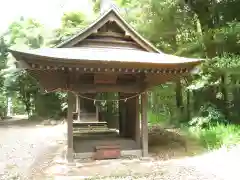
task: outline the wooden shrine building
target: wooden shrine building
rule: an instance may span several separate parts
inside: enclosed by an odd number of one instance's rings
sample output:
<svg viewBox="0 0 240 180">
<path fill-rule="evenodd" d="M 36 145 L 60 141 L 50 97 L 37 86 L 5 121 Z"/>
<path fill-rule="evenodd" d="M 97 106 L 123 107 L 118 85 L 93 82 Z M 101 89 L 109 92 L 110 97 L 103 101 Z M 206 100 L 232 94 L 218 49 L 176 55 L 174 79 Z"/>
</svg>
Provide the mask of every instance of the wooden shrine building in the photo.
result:
<svg viewBox="0 0 240 180">
<path fill-rule="evenodd" d="M 147 90 L 166 81 L 173 81 L 179 78 L 189 75 L 196 65 L 200 64 L 201 60 L 197 59 L 184 58 L 166 54 L 161 52 L 142 37 L 121 17 L 115 8 L 111 8 L 103 14 L 92 24 L 82 31 L 56 47 L 30 50 L 26 51 L 14 50 L 10 50 L 17 61 L 17 67 L 26 69 L 46 90 L 51 91 L 56 89 L 68 91 L 68 115 L 67 119 L 68 127 L 68 157 L 70 161 L 73 157 L 73 155 L 81 152 L 78 147 L 84 148 L 85 144 L 80 141 L 74 140 L 73 131 L 73 115 L 75 99 L 71 92 L 87 96 L 90 95 L 94 98 L 94 94 L 101 92 L 115 92 L 119 93 L 119 98 L 124 100 L 119 102 L 119 132 L 117 140 L 113 138 L 107 139 L 107 144 L 116 144 L 120 145 L 121 152 L 126 154 L 137 153 L 143 156 L 148 156 L 148 132 L 147 109 Z M 93 146 L 101 145 L 101 141 L 96 136 Z M 91 149 L 86 149 L 85 153 L 94 153 L 94 149 L 91 145 Z M 95 106 L 93 100 L 88 107 L 94 110 Z"/>
</svg>

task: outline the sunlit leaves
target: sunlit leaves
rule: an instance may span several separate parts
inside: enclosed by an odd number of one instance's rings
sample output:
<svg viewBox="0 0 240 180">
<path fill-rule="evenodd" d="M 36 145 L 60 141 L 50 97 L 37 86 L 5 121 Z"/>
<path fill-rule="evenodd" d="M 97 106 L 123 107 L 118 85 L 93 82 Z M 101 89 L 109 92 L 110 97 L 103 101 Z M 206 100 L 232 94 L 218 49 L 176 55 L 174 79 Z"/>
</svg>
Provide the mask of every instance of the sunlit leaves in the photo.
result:
<svg viewBox="0 0 240 180">
<path fill-rule="evenodd" d="M 44 45 L 44 30 L 42 25 L 36 21 L 32 19 L 21 19 L 18 21 L 16 21 L 12 23 L 9 27 L 8 33 L 7 33 L 5 37 L 10 45 L 15 45 L 14 48 L 26 48 L 26 46 L 29 48 L 38 48 Z"/>
<path fill-rule="evenodd" d="M 239 71 L 240 69 L 240 55 L 226 54 L 222 55 L 224 56 L 214 58 L 215 62 L 215 63 L 212 64 L 213 68 L 216 68 L 217 70 L 221 70 L 225 72 L 237 71 Z M 234 72 L 236 73 L 238 72 Z"/>
<path fill-rule="evenodd" d="M 88 23 L 88 21 L 84 14 L 80 12 L 68 12 L 70 13 L 65 13 L 62 18 L 62 24 L 60 28 L 56 29 L 52 32 L 52 36 L 48 39 L 48 45 L 52 46 L 53 45 L 57 45 L 69 38 L 84 28 L 85 28 Z"/>
<path fill-rule="evenodd" d="M 77 27 L 83 26 L 83 25 L 85 22 L 86 18 L 83 13 L 79 12 L 68 12 L 70 13 L 65 13 L 62 18 L 62 27 L 74 28 Z"/>
</svg>

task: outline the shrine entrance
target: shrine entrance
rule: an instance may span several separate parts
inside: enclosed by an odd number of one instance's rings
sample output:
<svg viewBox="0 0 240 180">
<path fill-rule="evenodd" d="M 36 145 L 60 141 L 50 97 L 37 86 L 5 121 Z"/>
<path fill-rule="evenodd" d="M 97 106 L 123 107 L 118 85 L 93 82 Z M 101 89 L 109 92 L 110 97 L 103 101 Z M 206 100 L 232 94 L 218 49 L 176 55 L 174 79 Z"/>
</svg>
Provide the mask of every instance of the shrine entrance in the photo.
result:
<svg viewBox="0 0 240 180">
<path fill-rule="evenodd" d="M 80 158 L 91 157 L 93 156 L 93 152 L 97 151 L 96 148 L 102 147 L 115 148 L 115 153 L 117 149 L 121 149 L 121 155 L 132 155 L 141 156 L 140 129 L 139 119 L 140 95 L 142 94 L 130 93 L 101 93 L 97 94 L 92 94 L 76 95 L 77 99 L 76 104 L 80 102 L 80 106 L 74 106 L 77 107 L 83 107 L 75 111 L 80 112 L 80 118 L 77 119 L 78 115 L 75 115 L 73 126 L 73 149 L 76 154 L 76 157 Z M 89 108 L 94 106 L 94 104 L 95 108 Z M 120 156 L 117 154 L 114 156 Z"/>
</svg>

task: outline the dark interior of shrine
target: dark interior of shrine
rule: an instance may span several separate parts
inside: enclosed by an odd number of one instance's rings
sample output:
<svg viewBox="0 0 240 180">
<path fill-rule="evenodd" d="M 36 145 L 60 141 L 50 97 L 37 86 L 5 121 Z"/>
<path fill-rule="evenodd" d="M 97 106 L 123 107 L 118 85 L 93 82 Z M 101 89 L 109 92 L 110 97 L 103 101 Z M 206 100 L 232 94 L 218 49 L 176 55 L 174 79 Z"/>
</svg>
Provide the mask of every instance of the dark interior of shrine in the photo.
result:
<svg viewBox="0 0 240 180">
<path fill-rule="evenodd" d="M 137 102 L 139 102 L 139 98 L 136 94 L 114 93 L 100 93 L 98 94 L 87 94 L 81 95 L 80 100 L 80 105 L 81 109 L 80 114 L 80 120 L 75 120 L 73 124 L 74 131 L 73 146 L 75 153 L 83 153 L 94 152 L 97 146 L 110 145 L 115 145 L 119 146 L 121 150 L 136 150 L 140 149 L 139 141 L 136 136 L 136 132 L 137 124 L 139 125 L 139 120 L 136 116 L 140 113 L 137 110 Z M 103 101 L 94 101 L 95 98 L 101 99 Z M 96 111 L 96 106 L 100 107 L 98 111 Z M 104 100 L 109 100 L 108 102 Z"/>
</svg>

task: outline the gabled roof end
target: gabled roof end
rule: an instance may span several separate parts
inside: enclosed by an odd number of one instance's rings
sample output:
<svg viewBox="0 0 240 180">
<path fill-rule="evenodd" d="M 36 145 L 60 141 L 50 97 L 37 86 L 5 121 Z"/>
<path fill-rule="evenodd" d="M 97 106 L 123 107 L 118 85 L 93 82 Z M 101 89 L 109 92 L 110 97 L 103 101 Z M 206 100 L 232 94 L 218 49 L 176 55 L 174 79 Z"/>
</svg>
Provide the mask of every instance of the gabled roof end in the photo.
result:
<svg viewBox="0 0 240 180">
<path fill-rule="evenodd" d="M 65 41 L 54 47 L 60 48 L 71 47 L 75 42 L 79 42 L 86 38 L 95 30 L 101 27 L 109 20 L 113 20 L 131 36 L 134 41 L 135 41 L 146 50 L 150 52 L 154 52 L 161 53 L 159 50 L 148 41 L 144 38 L 137 32 L 123 19 L 119 13 L 118 8 L 117 10 L 116 6 L 112 5 L 111 7 L 96 20 L 90 25 L 78 33 L 74 35 Z"/>
</svg>

